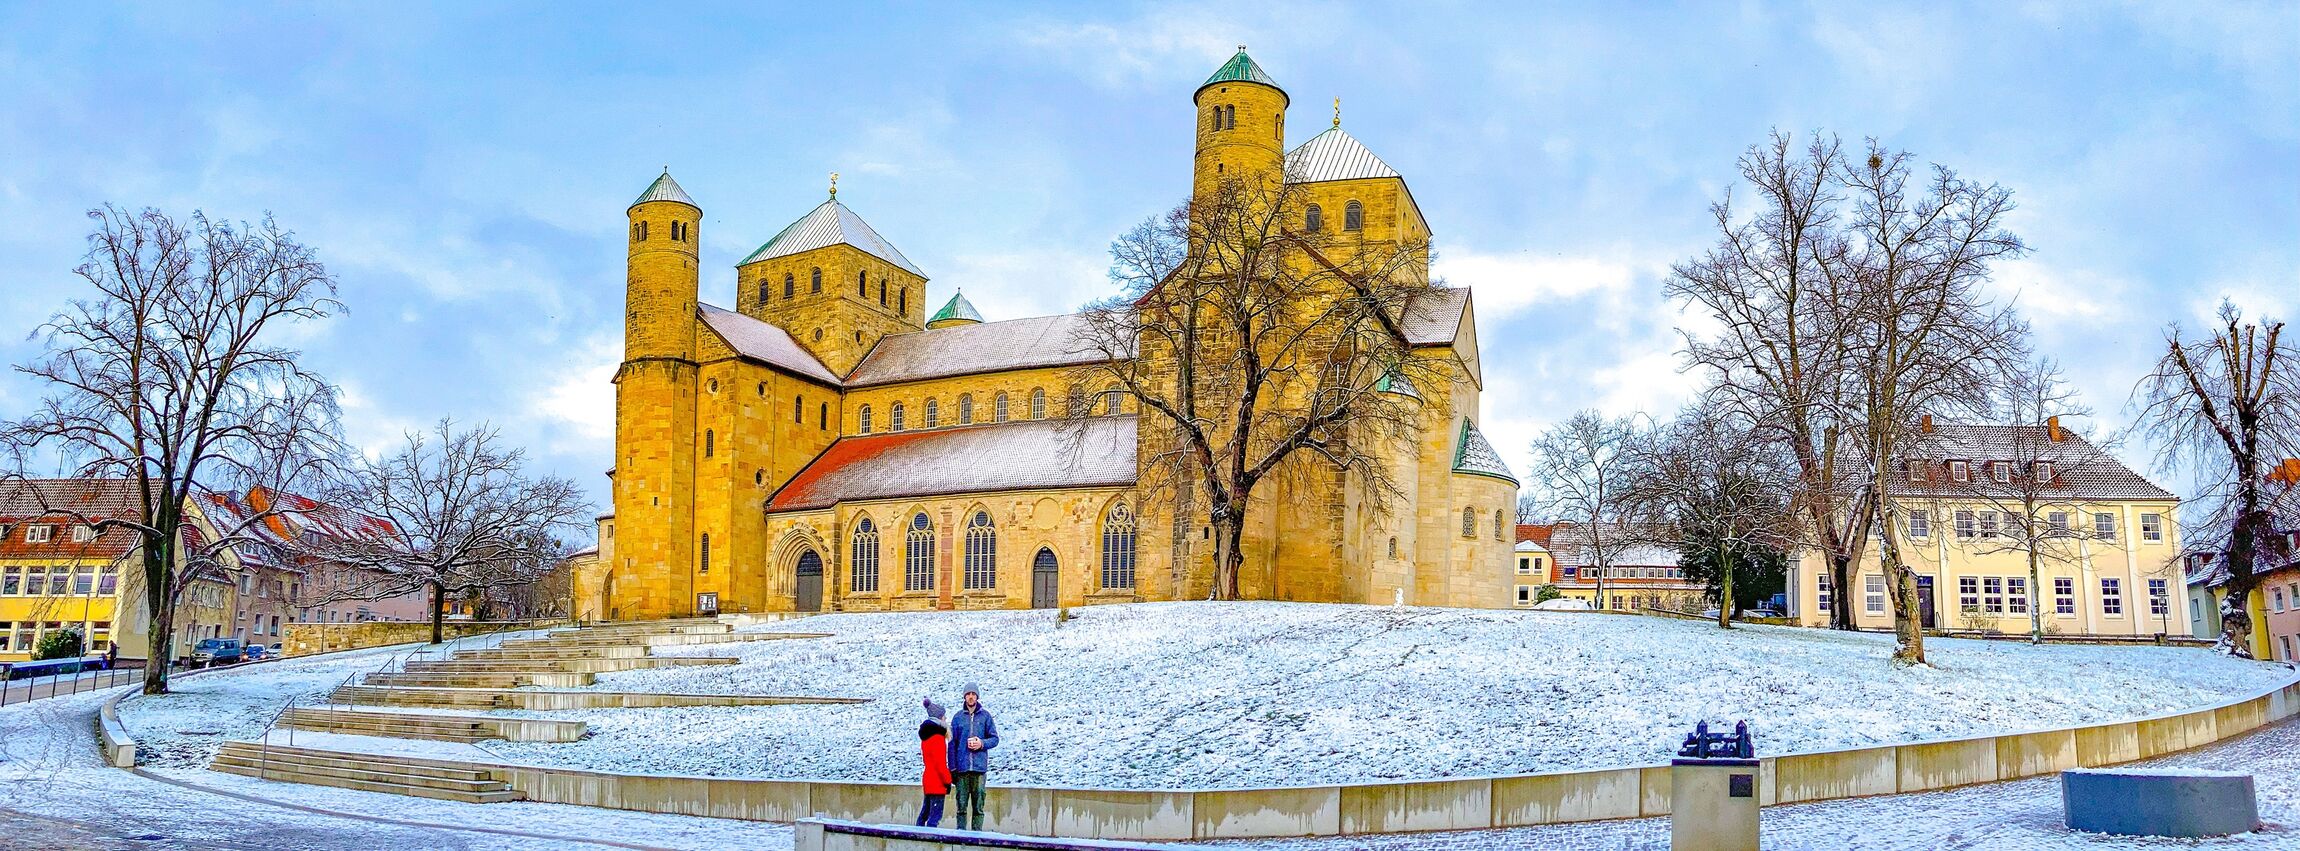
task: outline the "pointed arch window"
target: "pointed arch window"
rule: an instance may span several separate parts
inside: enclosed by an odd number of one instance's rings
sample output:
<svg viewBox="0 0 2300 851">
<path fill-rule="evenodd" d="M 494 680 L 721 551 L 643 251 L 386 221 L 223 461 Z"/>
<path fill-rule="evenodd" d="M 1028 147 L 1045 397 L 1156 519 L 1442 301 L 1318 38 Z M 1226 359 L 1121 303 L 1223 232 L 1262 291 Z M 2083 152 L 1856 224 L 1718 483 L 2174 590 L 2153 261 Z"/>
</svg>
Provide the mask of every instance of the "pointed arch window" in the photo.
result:
<svg viewBox="0 0 2300 851">
<path fill-rule="evenodd" d="M 970 590 L 995 588 L 996 530 L 987 511 L 978 510 L 970 518 L 965 535 L 964 576 L 963 588 Z"/>
<path fill-rule="evenodd" d="M 993 402 L 993 414 L 994 422 L 1001 423 L 1009 422 L 1009 399 L 1007 394 L 1002 391 L 995 395 Z"/>
<path fill-rule="evenodd" d="M 1046 394 L 1044 388 L 1034 388 L 1030 400 L 1030 417 L 1034 420 L 1044 419 L 1046 415 Z"/>
<path fill-rule="evenodd" d="M 958 400 L 958 425 L 969 425 L 973 423 L 973 400 L 971 394 L 962 394 Z"/>
<path fill-rule="evenodd" d="M 1103 588 L 1116 589 L 1131 589 L 1135 587 L 1135 562 L 1136 526 L 1133 514 L 1126 502 L 1113 503 L 1104 520 L 1102 535 L 1101 582 Z"/>
<path fill-rule="evenodd" d="M 895 402 L 890 406 L 889 423 L 889 430 L 897 432 L 902 431 L 905 427 L 905 405 L 900 402 Z"/>
<path fill-rule="evenodd" d="M 929 429 L 939 427 L 939 408 L 937 400 L 930 398 L 923 403 L 923 427 Z"/>
<path fill-rule="evenodd" d="M 858 520 L 852 534 L 850 563 L 851 567 L 850 590 L 854 592 L 875 592 L 879 590 L 879 534 L 871 519 L 865 516 Z"/>
<path fill-rule="evenodd" d="M 795 279 L 790 273 L 786 273 L 783 284 L 783 297 L 787 299 L 795 297 Z"/>
<path fill-rule="evenodd" d="M 865 405 L 858 409 L 858 433 L 867 435 L 872 433 L 873 427 L 873 414 L 871 406 Z"/>
<path fill-rule="evenodd" d="M 822 271 L 818 266 L 811 269 L 811 276 L 810 293 L 818 293 L 822 292 Z"/>
<path fill-rule="evenodd" d="M 1363 231 L 1363 208 L 1360 202 L 1351 199 L 1345 206 L 1345 217 L 1343 226 L 1346 231 Z"/>
<path fill-rule="evenodd" d="M 927 515 L 922 512 L 914 514 L 905 537 L 905 591 L 933 590 L 934 586 L 934 533 Z"/>
<path fill-rule="evenodd" d="M 1309 232 L 1317 232 L 1322 230 L 1322 208 L 1316 204 L 1309 204 L 1305 216 L 1305 230 Z"/>
</svg>

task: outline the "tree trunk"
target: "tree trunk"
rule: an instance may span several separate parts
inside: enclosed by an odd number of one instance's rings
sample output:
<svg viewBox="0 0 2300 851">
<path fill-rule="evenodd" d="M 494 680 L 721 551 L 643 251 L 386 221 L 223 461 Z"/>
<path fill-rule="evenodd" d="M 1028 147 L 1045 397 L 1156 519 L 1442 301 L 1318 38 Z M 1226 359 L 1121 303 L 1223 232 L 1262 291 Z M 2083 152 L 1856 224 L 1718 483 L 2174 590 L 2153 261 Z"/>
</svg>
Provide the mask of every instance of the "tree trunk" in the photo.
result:
<svg viewBox="0 0 2300 851">
<path fill-rule="evenodd" d="M 2031 644 L 2042 645 L 2043 639 L 2041 609 L 2039 605 L 2041 594 L 2039 585 L 2041 580 L 2039 564 L 2040 560 L 2035 532 L 2033 528 L 2028 533 L 2029 543 L 2027 550 L 2029 582 L 2027 592 L 2029 598 L 2028 603 L 2032 629 Z"/>
<path fill-rule="evenodd" d="M 1720 584 L 1718 626 L 1724 629 L 1732 629 L 1731 619 L 1734 613 L 1733 571 L 1727 547 L 1719 546 L 1718 551 Z"/>
<path fill-rule="evenodd" d="M 1852 576 L 1852 560 L 1849 555 L 1832 550 L 1827 555 L 1833 593 L 1832 607 L 1829 613 L 1830 628 L 1849 631 L 1857 628 L 1852 616 L 1848 592 Z"/>
<path fill-rule="evenodd" d="M 166 556 L 152 554 L 152 548 L 147 544 L 144 557 L 144 586 L 150 631 L 148 637 L 147 660 L 144 675 L 143 695 L 167 694 L 169 669 L 171 664 L 175 608 L 173 603 L 172 573 L 163 562 L 157 569 L 153 564 Z"/>
<path fill-rule="evenodd" d="M 443 643 L 443 629 L 444 607 L 446 589 L 442 583 L 434 582 L 431 587 L 431 644 L 435 645 Z"/>
<path fill-rule="evenodd" d="M 2255 658 L 2251 648 L 2252 621 L 2248 607 L 2250 590 L 2238 593 L 2232 584 L 2227 595 L 2221 601 L 2220 609 L 2222 633 L 2215 646 L 2216 651 L 2239 658 L 2248 659 Z"/>
<path fill-rule="evenodd" d="M 1215 538 L 1214 571 L 1210 596 L 1216 600 L 1239 600 L 1239 577 L 1243 562 L 1241 544 L 1244 512 L 1228 505 L 1218 505 L 1213 508 L 1211 519 Z"/>
</svg>

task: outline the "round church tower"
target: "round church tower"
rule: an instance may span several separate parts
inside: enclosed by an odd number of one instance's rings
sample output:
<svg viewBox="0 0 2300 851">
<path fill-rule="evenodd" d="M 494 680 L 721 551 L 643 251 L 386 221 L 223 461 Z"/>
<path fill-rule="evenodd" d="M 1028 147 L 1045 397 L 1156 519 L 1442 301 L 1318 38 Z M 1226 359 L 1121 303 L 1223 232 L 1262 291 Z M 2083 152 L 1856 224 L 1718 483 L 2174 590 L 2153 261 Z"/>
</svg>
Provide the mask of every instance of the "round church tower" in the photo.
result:
<svg viewBox="0 0 2300 851">
<path fill-rule="evenodd" d="M 1242 44 L 1237 53 L 1219 68 L 1193 95 L 1197 113 L 1193 196 L 1204 196 L 1227 180 L 1262 181 L 1273 191 L 1283 180 L 1284 146 L 1284 115 L 1289 102 L 1287 94 L 1250 58 Z"/>
</svg>

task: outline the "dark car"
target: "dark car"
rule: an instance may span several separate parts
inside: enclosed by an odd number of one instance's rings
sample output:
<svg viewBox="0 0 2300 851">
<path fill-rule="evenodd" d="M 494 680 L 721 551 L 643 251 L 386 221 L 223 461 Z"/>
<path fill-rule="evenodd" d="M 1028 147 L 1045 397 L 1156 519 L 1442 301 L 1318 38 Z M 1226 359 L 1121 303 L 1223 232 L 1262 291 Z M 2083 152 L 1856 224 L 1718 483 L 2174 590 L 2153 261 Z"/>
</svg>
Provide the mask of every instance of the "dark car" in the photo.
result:
<svg viewBox="0 0 2300 851">
<path fill-rule="evenodd" d="M 191 654 L 191 661 L 194 667 L 206 667 L 218 664 L 233 664 L 242 662 L 246 659 L 244 646 L 240 640 L 235 638 L 209 638 L 198 641 Z"/>
<path fill-rule="evenodd" d="M 262 661 L 270 657 L 268 649 L 264 644 L 248 644 L 244 649 L 244 656 L 247 661 Z"/>
</svg>

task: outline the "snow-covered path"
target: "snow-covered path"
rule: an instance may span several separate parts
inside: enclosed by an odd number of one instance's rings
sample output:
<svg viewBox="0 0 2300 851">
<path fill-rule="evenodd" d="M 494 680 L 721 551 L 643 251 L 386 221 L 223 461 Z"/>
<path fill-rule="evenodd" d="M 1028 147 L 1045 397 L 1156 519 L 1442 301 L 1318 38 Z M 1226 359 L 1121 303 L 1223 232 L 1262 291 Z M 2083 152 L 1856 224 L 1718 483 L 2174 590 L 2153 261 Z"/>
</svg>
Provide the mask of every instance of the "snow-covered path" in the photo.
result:
<svg viewBox="0 0 2300 851">
<path fill-rule="evenodd" d="M 661 652 L 737 656 L 744 664 L 602 673 L 595 688 L 622 691 L 831 695 L 875 698 L 869 705 L 559 711 L 538 716 L 586 720 L 594 737 L 576 744 L 488 743 L 509 759 L 609 771 L 895 781 L 915 779 L 919 699 L 928 694 L 953 705 L 964 681 L 979 680 L 1004 738 L 992 759 L 998 783 L 1124 788 L 1322 784 L 1663 763 L 1696 720 L 1751 719 L 1764 753 L 1776 754 L 2004 732 L 2144 717 L 2257 693 L 2290 678 L 2290 668 L 2220 658 L 2200 649 L 2055 645 L 1944 639 L 1928 642 L 1935 668 L 1901 669 L 1888 664 L 1890 636 L 1752 626 L 1727 632 L 1701 622 L 1597 614 L 1262 603 L 1187 603 L 1085 607 L 1059 628 L 1048 610 L 824 615 L 767 629 L 834 633 L 832 638 L 663 648 Z"/>
</svg>

